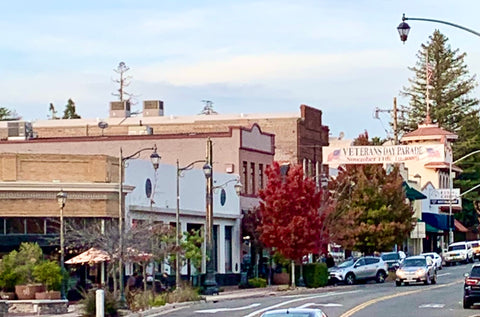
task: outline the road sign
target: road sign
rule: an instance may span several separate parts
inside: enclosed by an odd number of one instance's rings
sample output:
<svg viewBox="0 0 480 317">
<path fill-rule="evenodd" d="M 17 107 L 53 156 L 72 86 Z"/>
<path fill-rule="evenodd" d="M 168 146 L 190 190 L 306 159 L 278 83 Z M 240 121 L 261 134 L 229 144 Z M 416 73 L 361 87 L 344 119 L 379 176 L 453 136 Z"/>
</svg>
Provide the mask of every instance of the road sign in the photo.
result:
<svg viewBox="0 0 480 317">
<path fill-rule="evenodd" d="M 460 193 L 460 189 L 459 188 L 455 188 L 451 190 L 449 189 L 430 189 L 429 194 L 430 205 L 445 206 L 449 206 L 449 205 L 461 207 Z"/>
</svg>

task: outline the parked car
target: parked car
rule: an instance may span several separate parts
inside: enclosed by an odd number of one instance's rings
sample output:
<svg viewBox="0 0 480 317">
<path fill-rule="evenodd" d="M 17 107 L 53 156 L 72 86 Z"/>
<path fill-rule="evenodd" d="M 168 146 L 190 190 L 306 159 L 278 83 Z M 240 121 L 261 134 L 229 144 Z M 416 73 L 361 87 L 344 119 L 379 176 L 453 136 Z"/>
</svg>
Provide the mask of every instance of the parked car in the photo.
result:
<svg viewBox="0 0 480 317">
<path fill-rule="evenodd" d="M 382 257 L 383 261 L 387 263 L 389 272 L 390 271 L 395 271 L 400 265 L 403 260 L 406 256 L 406 255 L 403 251 L 400 251 L 396 252 L 385 252 L 381 254 L 381 259 Z"/>
<path fill-rule="evenodd" d="M 401 286 L 403 282 L 406 286 L 410 283 L 418 283 L 422 282 L 427 285 L 430 284 L 436 284 L 437 280 L 437 272 L 436 267 L 433 261 L 430 257 L 426 257 L 419 255 L 421 256 L 413 256 L 405 258 L 403 262 L 396 272 L 396 286 Z"/>
<path fill-rule="evenodd" d="M 386 263 L 379 257 L 369 256 L 363 256 L 365 257 L 351 258 L 328 270 L 330 283 L 344 283 L 348 285 L 352 285 L 359 280 L 374 280 L 378 283 L 383 283 L 387 275 L 388 267 Z"/>
<path fill-rule="evenodd" d="M 460 242 L 456 242 L 449 245 L 446 253 L 445 254 L 444 259 L 446 266 L 450 266 L 451 264 L 455 264 L 458 262 L 464 263 L 473 262 L 473 253 L 471 245 L 465 241 Z"/>
<path fill-rule="evenodd" d="M 268 311 L 262 314 L 261 317 L 328 317 L 322 310 L 315 308 L 316 309 L 310 308 L 291 308 L 289 309 L 280 309 L 276 310 Z"/>
<path fill-rule="evenodd" d="M 475 258 L 480 259 L 480 241 L 476 240 L 474 241 L 470 241 L 469 244 L 471 245 L 473 257 L 475 260 Z"/>
<path fill-rule="evenodd" d="M 480 264 L 474 264 L 470 272 L 465 274 L 464 289 L 463 304 L 463 308 L 469 308 L 476 302 L 480 302 Z"/>
<path fill-rule="evenodd" d="M 426 257 L 428 256 L 431 257 L 436 266 L 437 270 L 442 270 L 443 268 L 443 260 L 441 256 L 438 253 L 434 252 L 427 252 L 419 254 L 422 255 Z"/>
</svg>

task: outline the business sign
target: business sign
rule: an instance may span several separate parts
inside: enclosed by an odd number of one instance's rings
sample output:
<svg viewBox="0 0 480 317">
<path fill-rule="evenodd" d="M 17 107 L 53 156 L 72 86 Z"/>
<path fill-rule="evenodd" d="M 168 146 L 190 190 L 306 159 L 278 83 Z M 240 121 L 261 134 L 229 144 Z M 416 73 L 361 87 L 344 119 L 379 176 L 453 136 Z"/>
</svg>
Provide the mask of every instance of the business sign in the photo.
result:
<svg viewBox="0 0 480 317">
<path fill-rule="evenodd" d="M 430 161 L 443 161 L 445 157 L 444 149 L 444 145 L 394 145 L 390 146 L 354 146 L 334 148 L 332 147 L 327 147 L 323 148 L 323 164 L 372 164 L 399 163 L 409 161 L 419 161 L 423 160 Z"/>
<path fill-rule="evenodd" d="M 450 189 L 429 189 L 429 195 L 430 205 L 445 206 L 450 206 L 450 199 L 452 206 L 461 207 L 461 203 L 460 188 L 455 188 L 450 191 Z"/>
</svg>

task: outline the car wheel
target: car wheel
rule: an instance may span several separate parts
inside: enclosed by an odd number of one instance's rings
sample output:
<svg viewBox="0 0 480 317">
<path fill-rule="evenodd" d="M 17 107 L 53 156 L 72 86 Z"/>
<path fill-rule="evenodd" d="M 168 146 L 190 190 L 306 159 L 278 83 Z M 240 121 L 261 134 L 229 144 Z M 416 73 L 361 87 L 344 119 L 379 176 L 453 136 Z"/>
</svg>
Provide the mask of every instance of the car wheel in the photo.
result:
<svg viewBox="0 0 480 317">
<path fill-rule="evenodd" d="M 352 273 L 348 273 L 345 278 L 345 282 L 347 285 L 351 285 L 355 284 L 355 275 Z"/>
<path fill-rule="evenodd" d="M 463 308 L 465 309 L 469 309 L 471 305 L 469 301 L 465 298 L 463 300 Z"/>
<path fill-rule="evenodd" d="M 395 284 L 397 287 L 400 286 L 401 286 L 402 282 L 400 281 L 396 281 Z"/>
<path fill-rule="evenodd" d="M 429 285 L 431 282 L 430 275 L 427 275 L 426 280 L 424 282 L 425 285 Z"/>
<path fill-rule="evenodd" d="M 376 282 L 379 283 L 384 283 L 385 281 L 386 275 L 383 271 L 379 271 L 376 276 Z"/>
</svg>

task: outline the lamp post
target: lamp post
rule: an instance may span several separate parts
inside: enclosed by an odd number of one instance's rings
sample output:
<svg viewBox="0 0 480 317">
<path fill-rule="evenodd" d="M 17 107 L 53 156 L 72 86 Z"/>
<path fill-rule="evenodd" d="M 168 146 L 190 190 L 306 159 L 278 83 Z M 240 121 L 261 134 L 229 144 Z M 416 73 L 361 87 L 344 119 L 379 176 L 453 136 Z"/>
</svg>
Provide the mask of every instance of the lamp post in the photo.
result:
<svg viewBox="0 0 480 317">
<path fill-rule="evenodd" d="M 471 29 L 453 23 L 435 19 L 421 18 L 409 18 L 405 17 L 405 14 L 403 14 L 402 19 L 402 21 L 397 28 L 400 38 L 403 43 L 407 40 L 408 34 L 410 30 L 410 26 L 404 21 L 408 20 L 412 20 L 423 21 L 439 23 L 449 25 L 466 31 L 476 35 L 480 37 L 480 33 L 477 32 Z"/>
<path fill-rule="evenodd" d="M 60 261 L 62 276 L 63 274 L 65 269 L 64 260 L 64 219 L 63 217 L 64 207 L 66 203 L 67 198 L 67 194 L 61 190 L 57 195 L 57 200 L 60 210 Z M 65 282 L 62 277 L 61 290 L 61 299 L 66 299 L 65 288 Z"/>
<path fill-rule="evenodd" d="M 181 233 L 180 222 L 180 190 L 179 179 L 183 171 L 187 170 L 192 169 L 194 165 L 198 163 L 206 163 L 207 160 L 197 160 L 191 163 L 184 167 L 179 167 L 179 161 L 177 158 L 176 165 L 176 213 L 176 260 L 175 264 L 176 278 L 176 289 L 180 288 L 180 254 L 179 250 L 180 246 L 180 237 Z M 210 168 L 205 164 L 204 171 Z"/>
<path fill-rule="evenodd" d="M 464 159 L 469 157 L 475 154 L 480 153 L 480 150 L 476 150 L 454 161 L 453 160 L 453 156 L 449 163 L 449 222 L 450 222 L 451 222 L 452 216 L 452 200 L 453 200 L 452 196 L 453 186 L 452 169 L 452 165 L 456 164 Z M 449 223 L 449 244 L 454 242 L 453 231 L 453 224 Z M 476 186 L 475 186 L 462 194 L 459 198 L 465 194 L 476 188 L 480 186 L 480 184 Z"/>
<path fill-rule="evenodd" d="M 207 139 L 206 163 L 203 169 L 206 179 L 206 223 L 205 234 L 206 260 L 206 274 L 203 286 L 204 286 L 203 293 L 206 295 L 218 294 L 218 289 L 215 277 L 215 271 L 213 259 L 213 193 L 214 189 L 220 188 L 231 182 L 236 181 L 235 190 L 238 196 L 239 195 L 243 187 L 237 178 L 228 181 L 223 184 L 217 186 L 213 186 L 213 153 L 212 142 L 210 138 Z"/>
<path fill-rule="evenodd" d="M 119 236 L 119 277 L 120 305 L 124 305 L 125 303 L 123 265 L 123 247 L 124 249 L 123 240 L 123 219 L 124 215 L 123 196 L 123 177 L 125 165 L 125 162 L 133 158 L 137 158 L 140 153 L 148 150 L 153 151 L 150 157 L 155 172 L 158 168 L 161 157 L 158 154 L 156 145 L 153 146 L 155 147 L 143 148 L 128 156 L 123 157 L 123 152 L 120 146 L 119 161 L 119 190 L 118 194 L 119 198 L 119 207 L 118 214 L 119 220 L 118 224 Z"/>
</svg>

